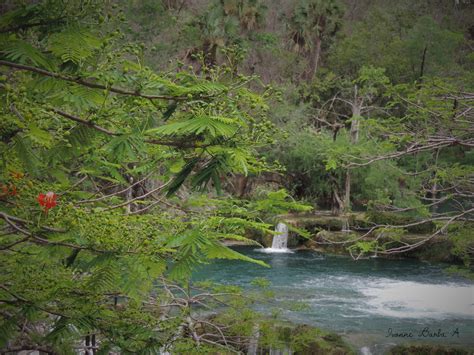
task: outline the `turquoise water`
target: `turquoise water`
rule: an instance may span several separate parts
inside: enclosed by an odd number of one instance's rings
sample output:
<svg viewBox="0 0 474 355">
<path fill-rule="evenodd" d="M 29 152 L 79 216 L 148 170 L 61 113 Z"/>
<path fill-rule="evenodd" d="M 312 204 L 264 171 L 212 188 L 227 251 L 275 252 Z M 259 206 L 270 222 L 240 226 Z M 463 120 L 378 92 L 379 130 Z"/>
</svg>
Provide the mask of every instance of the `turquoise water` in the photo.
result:
<svg viewBox="0 0 474 355">
<path fill-rule="evenodd" d="M 431 264 L 413 260 L 388 260 L 377 258 L 355 261 L 347 257 L 322 255 L 311 251 L 300 251 L 293 253 L 266 254 L 249 247 L 236 247 L 235 249 L 251 257 L 265 261 L 272 268 L 265 268 L 257 265 L 239 261 L 219 260 L 211 264 L 203 266 L 194 276 L 195 280 L 211 280 L 225 284 L 239 285 L 245 288 L 252 288 L 251 281 L 257 277 L 263 277 L 269 280 L 276 296 L 277 304 L 287 308 L 292 301 L 304 302 L 308 307 L 301 311 L 283 310 L 282 318 L 335 331 L 342 335 L 351 343 L 365 353 L 380 353 L 392 344 L 408 340 L 449 344 L 460 344 L 474 347 L 474 287 L 473 282 L 444 273 L 442 265 Z"/>
</svg>

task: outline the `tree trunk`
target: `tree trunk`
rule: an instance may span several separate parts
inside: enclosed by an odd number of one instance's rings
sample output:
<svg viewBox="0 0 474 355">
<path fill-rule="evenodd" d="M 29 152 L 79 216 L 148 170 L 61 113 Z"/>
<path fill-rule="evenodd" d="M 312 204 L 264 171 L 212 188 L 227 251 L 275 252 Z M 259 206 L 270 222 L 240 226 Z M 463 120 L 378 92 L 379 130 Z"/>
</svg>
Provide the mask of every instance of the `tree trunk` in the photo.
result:
<svg viewBox="0 0 474 355">
<path fill-rule="evenodd" d="M 359 140 L 360 121 L 360 117 L 362 108 L 362 100 L 358 96 L 358 89 L 356 84 L 354 90 L 354 101 L 352 104 L 352 113 L 350 133 L 350 140 L 353 145 L 357 144 Z M 350 194 L 351 196 L 351 174 L 349 169 L 346 171 L 345 186 L 344 205 L 343 210 L 346 212 L 351 209 Z"/>
<path fill-rule="evenodd" d="M 127 190 L 125 198 L 127 202 L 133 199 L 133 187 Z M 126 205 L 125 208 L 126 209 L 125 214 L 130 214 L 132 210 L 132 204 L 130 203 Z M 134 181 L 133 177 L 129 176 L 131 177 L 128 178 L 130 185 L 132 185 Z"/>
<path fill-rule="evenodd" d="M 438 186 L 436 181 L 435 180 L 431 189 L 431 197 L 433 200 L 433 202 L 437 202 L 434 200 L 437 198 L 438 192 Z M 434 162 L 435 168 L 436 168 L 438 161 L 440 150 L 441 149 L 437 149 L 435 153 L 435 164 Z M 438 204 L 434 204 L 431 208 L 431 212 L 436 213 L 438 210 L 439 205 Z M 434 179 L 436 176 L 436 172 L 434 172 L 433 175 Z"/>
<path fill-rule="evenodd" d="M 351 206 L 350 200 L 351 188 L 351 174 L 349 168 L 346 172 L 345 181 L 345 191 L 343 205 L 343 210 L 344 212 L 348 212 L 350 210 Z"/>
<path fill-rule="evenodd" d="M 334 215 L 339 215 L 344 207 L 344 203 L 340 197 L 338 191 L 337 186 L 334 186 L 333 189 L 333 198 L 331 212 Z"/>
<path fill-rule="evenodd" d="M 307 80 L 310 81 L 314 78 L 317 72 L 319 63 L 321 48 L 321 38 L 317 35 L 316 34 L 314 41 L 314 49 L 311 54 L 309 63 L 309 67 L 307 76 Z"/>
<path fill-rule="evenodd" d="M 245 196 L 247 190 L 248 180 L 248 176 L 240 175 L 240 174 L 236 176 L 236 194 L 241 198 Z"/>
<path fill-rule="evenodd" d="M 206 41 L 203 46 L 204 60 L 205 65 L 209 68 L 213 68 L 216 66 L 217 60 L 217 45 L 208 41 Z"/>
<path fill-rule="evenodd" d="M 420 67 L 419 82 L 421 83 L 423 79 L 424 73 L 425 63 L 427 50 L 427 46 L 425 46 L 423 51 L 421 63 Z"/>
<path fill-rule="evenodd" d="M 331 174 L 327 174 L 329 178 L 332 183 L 332 200 L 331 213 L 334 215 L 339 215 L 343 209 L 344 207 L 344 203 L 340 196 L 339 191 L 337 178 Z"/>
</svg>

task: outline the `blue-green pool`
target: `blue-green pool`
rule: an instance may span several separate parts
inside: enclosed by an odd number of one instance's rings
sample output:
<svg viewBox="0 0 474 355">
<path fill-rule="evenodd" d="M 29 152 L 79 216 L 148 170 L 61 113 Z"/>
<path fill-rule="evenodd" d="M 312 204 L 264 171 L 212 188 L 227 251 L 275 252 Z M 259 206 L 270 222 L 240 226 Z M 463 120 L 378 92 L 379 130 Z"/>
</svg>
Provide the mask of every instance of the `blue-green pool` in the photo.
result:
<svg viewBox="0 0 474 355">
<path fill-rule="evenodd" d="M 236 247 L 235 249 L 249 256 L 265 261 L 272 268 L 265 268 L 254 264 L 238 261 L 218 260 L 211 264 L 201 267 L 194 276 L 195 280 L 211 280 L 225 284 L 239 285 L 245 288 L 252 288 L 251 281 L 257 277 L 263 277 L 269 280 L 276 295 L 277 302 L 284 308 L 293 301 L 303 302 L 309 307 L 300 311 L 283 310 L 282 317 L 296 322 L 308 324 L 335 331 L 342 335 L 351 343 L 366 353 L 379 353 L 391 345 L 405 340 L 451 344 L 458 344 L 474 347 L 474 287 L 472 282 L 443 272 L 443 265 L 426 263 L 414 260 L 389 260 L 377 258 L 355 261 L 347 257 L 323 255 L 309 251 L 298 251 L 294 253 L 263 253 L 252 247 Z"/>
</svg>

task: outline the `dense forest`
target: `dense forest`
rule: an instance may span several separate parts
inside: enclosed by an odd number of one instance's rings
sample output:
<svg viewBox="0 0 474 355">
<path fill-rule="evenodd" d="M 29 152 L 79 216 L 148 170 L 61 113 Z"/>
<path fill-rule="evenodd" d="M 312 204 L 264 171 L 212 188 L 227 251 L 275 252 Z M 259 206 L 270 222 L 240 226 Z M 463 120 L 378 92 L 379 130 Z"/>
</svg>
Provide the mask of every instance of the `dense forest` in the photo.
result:
<svg viewBox="0 0 474 355">
<path fill-rule="evenodd" d="M 0 5 L 0 354 L 15 354 L 23 350 L 52 354 L 183 354 L 260 353 L 280 347 L 282 335 L 294 353 L 352 353 L 353 349 L 337 336 L 317 328 L 303 327 L 284 335 L 274 318 L 254 305 L 272 301 L 273 294 L 266 279 L 255 278 L 251 289 L 193 279 L 193 272 L 218 259 L 268 269 L 270 264 L 230 246 L 236 244 L 270 248 L 277 222 L 287 223 L 293 247 L 343 253 L 358 263 L 371 256 L 431 258 L 449 262 L 451 271 L 472 279 L 474 240 L 474 4 L 469 0 L 129 0 L 60 0 L 26 1 L 3 0 Z M 304 350 L 314 340 L 319 352 Z"/>
</svg>

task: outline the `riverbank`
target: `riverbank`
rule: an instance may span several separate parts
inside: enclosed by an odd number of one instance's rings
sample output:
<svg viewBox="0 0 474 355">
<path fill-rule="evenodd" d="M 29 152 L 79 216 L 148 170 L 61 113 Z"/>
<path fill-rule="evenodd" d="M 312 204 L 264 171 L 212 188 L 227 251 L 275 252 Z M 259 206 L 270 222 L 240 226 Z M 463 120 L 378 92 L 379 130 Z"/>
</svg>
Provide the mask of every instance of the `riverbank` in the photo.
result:
<svg viewBox="0 0 474 355">
<path fill-rule="evenodd" d="M 407 217 L 400 217 L 395 214 L 383 212 L 375 213 L 358 212 L 341 215 L 334 215 L 329 211 L 316 211 L 310 214 L 291 214 L 279 216 L 278 220 L 286 223 L 289 227 L 288 248 L 297 250 L 308 249 L 323 253 L 327 253 L 343 255 L 352 255 L 359 258 L 375 257 L 383 257 L 392 259 L 407 258 L 413 258 L 424 261 L 451 263 L 457 265 L 463 264 L 463 256 L 450 233 L 439 233 L 432 237 L 435 230 L 434 224 L 430 223 L 404 228 L 387 229 L 386 231 L 374 230 L 370 229 L 376 224 L 389 223 L 409 223 L 415 221 Z M 272 247 L 273 235 L 257 235 L 248 236 L 265 247 Z M 415 244 L 420 243 L 419 247 L 404 252 L 390 253 L 385 253 L 386 249 Z M 243 243 L 228 241 L 225 245 L 246 245 Z M 303 237 L 297 231 L 302 230 L 307 231 L 307 236 Z M 367 251 L 363 251 L 367 246 L 377 244 L 379 249 L 369 247 Z M 361 243 L 366 245 L 358 247 Z"/>
</svg>

